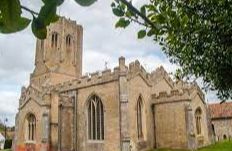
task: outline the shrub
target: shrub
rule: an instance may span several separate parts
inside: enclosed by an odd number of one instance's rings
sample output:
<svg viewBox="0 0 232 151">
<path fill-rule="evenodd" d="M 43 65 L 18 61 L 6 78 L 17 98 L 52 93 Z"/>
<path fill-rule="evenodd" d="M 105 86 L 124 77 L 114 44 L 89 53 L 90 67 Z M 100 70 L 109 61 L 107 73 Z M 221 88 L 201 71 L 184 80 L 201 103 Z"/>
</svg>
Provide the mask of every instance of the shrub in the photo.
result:
<svg viewBox="0 0 232 151">
<path fill-rule="evenodd" d="M 12 144 L 12 139 L 7 139 L 5 140 L 4 149 L 8 149 L 11 148 Z"/>
</svg>

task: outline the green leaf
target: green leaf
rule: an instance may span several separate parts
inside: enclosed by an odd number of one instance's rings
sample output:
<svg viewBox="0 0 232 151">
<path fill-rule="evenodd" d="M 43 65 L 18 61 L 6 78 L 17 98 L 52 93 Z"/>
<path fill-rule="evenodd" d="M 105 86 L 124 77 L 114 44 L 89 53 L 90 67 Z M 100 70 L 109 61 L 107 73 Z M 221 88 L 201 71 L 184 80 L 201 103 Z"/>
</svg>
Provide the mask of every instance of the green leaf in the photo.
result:
<svg viewBox="0 0 232 151">
<path fill-rule="evenodd" d="M 24 29 L 30 24 L 31 20 L 30 20 L 26 18 L 20 18 L 18 22 L 17 21 L 17 26 L 8 26 L 4 24 L 4 23 L 0 21 L 0 33 L 6 33 L 4 34 L 11 33 L 12 33 L 23 30 Z"/>
<path fill-rule="evenodd" d="M 39 20 L 46 26 L 50 24 L 50 23 L 55 21 L 57 20 L 56 9 L 57 5 L 56 7 L 56 2 L 52 1 L 54 2 L 49 3 L 45 3 L 45 4 L 41 9 L 38 16 Z"/>
<path fill-rule="evenodd" d="M 113 8 L 112 10 L 114 14 L 115 15 L 119 17 L 120 17 L 124 16 L 124 12 L 121 10 L 117 8 Z"/>
<path fill-rule="evenodd" d="M 145 37 L 146 35 L 146 30 L 141 30 L 139 31 L 137 37 L 138 35 L 138 39 L 141 39 Z"/>
<path fill-rule="evenodd" d="M 21 12 L 20 1 L 18 0 L 0 0 L 0 32 L 3 33 L 11 33 L 16 32 L 22 30 L 26 28 L 30 22 L 30 20 L 26 18 L 22 17 L 21 16 Z"/>
<path fill-rule="evenodd" d="M 161 24 L 165 23 L 165 17 L 161 14 L 159 14 L 155 17 L 157 22 Z"/>
<path fill-rule="evenodd" d="M 33 18 L 32 25 L 31 24 L 32 31 L 35 36 L 40 39 L 45 39 L 47 35 L 47 31 L 46 27 L 42 21 L 38 18 Z"/>
<path fill-rule="evenodd" d="M 116 5 L 113 1 L 111 4 L 111 7 L 115 7 Z"/>
<path fill-rule="evenodd" d="M 150 29 L 147 33 L 147 36 L 150 37 L 155 34 L 154 29 Z"/>
<path fill-rule="evenodd" d="M 75 0 L 79 5 L 84 6 L 89 6 L 93 4 L 93 3 L 97 1 L 95 0 Z"/>
<path fill-rule="evenodd" d="M 125 19 L 126 18 L 120 18 L 116 24 L 115 27 L 118 28 L 126 28 L 130 23 L 130 21 Z"/>
<path fill-rule="evenodd" d="M 145 5 L 141 7 L 140 10 L 141 13 L 146 16 L 146 5 Z"/>
<path fill-rule="evenodd" d="M 44 4 L 55 3 L 56 6 L 60 6 L 64 1 L 65 0 L 42 0 Z"/>
</svg>

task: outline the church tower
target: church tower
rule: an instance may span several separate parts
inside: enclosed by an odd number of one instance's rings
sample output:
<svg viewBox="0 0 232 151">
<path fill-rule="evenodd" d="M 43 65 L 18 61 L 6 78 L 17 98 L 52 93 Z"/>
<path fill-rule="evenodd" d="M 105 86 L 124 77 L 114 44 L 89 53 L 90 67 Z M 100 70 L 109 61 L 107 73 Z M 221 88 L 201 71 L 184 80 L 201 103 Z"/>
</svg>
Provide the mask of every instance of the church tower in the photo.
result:
<svg viewBox="0 0 232 151">
<path fill-rule="evenodd" d="M 68 80 L 77 79 L 81 76 L 82 72 L 82 49 L 83 33 L 83 29 L 81 25 L 77 25 L 75 21 L 68 20 L 64 17 L 60 17 L 59 21 L 50 25 L 47 29 L 47 38 L 44 40 L 37 40 L 36 48 L 35 63 L 35 68 L 31 76 L 31 83 L 39 87 L 46 85 L 52 85 L 56 84 L 61 83 Z"/>
</svg>

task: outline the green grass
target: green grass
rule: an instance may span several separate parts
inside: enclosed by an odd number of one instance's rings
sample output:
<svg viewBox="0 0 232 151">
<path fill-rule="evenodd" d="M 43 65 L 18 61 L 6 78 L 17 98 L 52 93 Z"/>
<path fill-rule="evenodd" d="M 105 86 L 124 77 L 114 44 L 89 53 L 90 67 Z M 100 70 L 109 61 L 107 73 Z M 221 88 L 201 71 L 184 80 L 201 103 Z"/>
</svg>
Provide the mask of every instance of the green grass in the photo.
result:
<svg viewBox="0 0 232 151">
<path fill-rule="evenodd" d="M 232 141 L 225 141 L 223 142 L 217 143 L 213 145 L 210 145 L 210 146 L 199 149 L 199 151 L 232 151 Z"/>
<path fill-rule="evenodd" d="M 202 148 L 197 150 L 198 151 L 232 151 L 232 141 L 225 141 L 223 142 L 215 143 L 215 144 L 205 147 Z M 172 149 L 155 149 L 151 150 L 148 151 L 190 151 L 188 150 Z"/>
<path fill-rule="evenodd" d="M 11 151 L 11 149 L 3 149 L 5 150 L 0 150 L 3 151 Z"/>
</svg>

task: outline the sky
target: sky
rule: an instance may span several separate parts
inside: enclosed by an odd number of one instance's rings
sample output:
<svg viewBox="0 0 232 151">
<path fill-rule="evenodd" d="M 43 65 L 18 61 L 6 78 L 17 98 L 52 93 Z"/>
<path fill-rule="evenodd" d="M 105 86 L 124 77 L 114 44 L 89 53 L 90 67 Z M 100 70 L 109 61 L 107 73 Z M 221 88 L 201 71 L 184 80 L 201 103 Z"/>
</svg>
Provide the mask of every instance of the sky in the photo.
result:
<svg viewBox="0 0 232 151">
<path fill-rule="evenodd" d="M 162 52 L 159 46 L 151 39 L 147 38 L 140 40 L 137 39 L 137 31 L 141 28 L 135 24 L 133 24 L 125 29 L 116 29 L 114 26 L 117 19 L 113 14 L 110 5 L 113 0 L 98 0 L 96 3 L 89 7 L 81 7 L 72 0 L 65 0 L 64 4 L 57 10 L 58 14 L 72 20 L 76 20 L 77 23 L 82 25 L 84 29 L 83 50 L 83 74 L 103 70 L 105 69 L 105 62 L 107 62 L 107 66 L 112 69 L 114 67 L 118 64 L 118 58 L 121 56 L 125 56 L 127 65 L 132 61 L 138 59 L 147 71 L 151 71 L 162 65 L 166 69 L 168 73 L 174 72 L 177 66 L 170 63 L 167 57 Z M 14 126 L 15 116 L 18 110 L 18 102 L 20 95 L 21 87 L 29 85 L 29 77 L 34 68 L 35 45 L 36 40 L 31 31 L 30 26 L 28 28 L 20 32 L 6 35 L 0 34 L 0 119 L 2 122 L 4 118 L 8 118 L 7 125 Z M 38 11 L 42 3 L 38 0 L 37 1 L 21 0 L 22 4 L 36 11 Z M 209 92 L 206 96 L 207 100 L 213 101 L 218 100 L 214 92 Z M 139 6 L 147 0 L 133 0 L 134 5 Z M 24 16 L 29 16 L 30 14 L 23 12 Z"/>
</svg>

